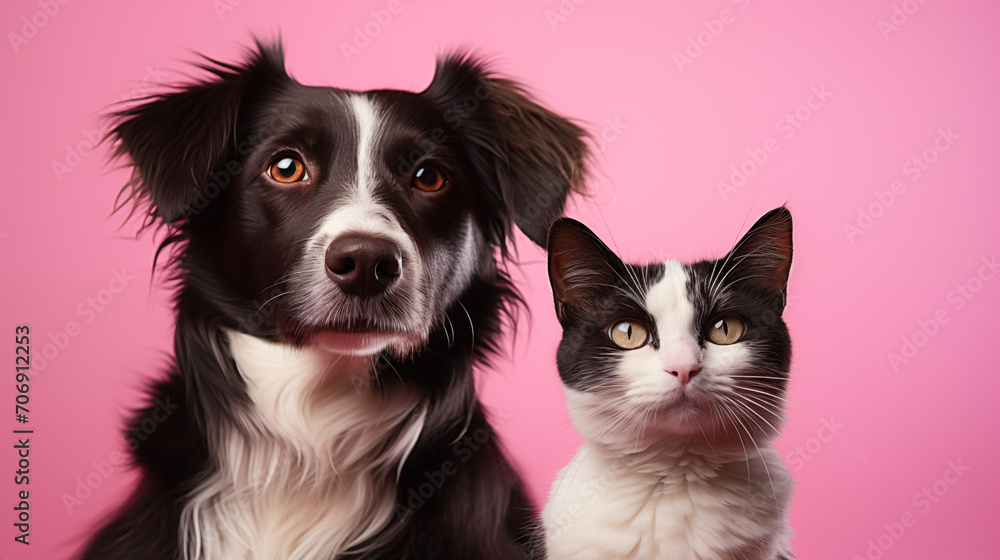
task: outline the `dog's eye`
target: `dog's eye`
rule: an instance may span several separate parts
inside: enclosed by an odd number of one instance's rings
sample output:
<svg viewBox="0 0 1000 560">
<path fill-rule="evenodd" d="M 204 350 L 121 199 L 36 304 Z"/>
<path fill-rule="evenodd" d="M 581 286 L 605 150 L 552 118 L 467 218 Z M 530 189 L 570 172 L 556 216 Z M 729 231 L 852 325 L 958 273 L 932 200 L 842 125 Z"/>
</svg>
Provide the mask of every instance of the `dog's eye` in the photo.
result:
<svg viewBox="0 0 1000 560">
<path fill-rule="evenodd" d="M 444 186 L 446 181 L 444 175 L 433 167 L 427 166 L 420 166 L 413 175 L 412 185 L 425 192 L 434 192 L 440 190 Z"/>
<path fill-rule="evenodd" d="M 271 165 L 268 171 L 271 178 L 278 182 L 287 184 L 308 179 L 305 166 L 298 158 L 285 156 L 279 159 Z"/>
</svg>

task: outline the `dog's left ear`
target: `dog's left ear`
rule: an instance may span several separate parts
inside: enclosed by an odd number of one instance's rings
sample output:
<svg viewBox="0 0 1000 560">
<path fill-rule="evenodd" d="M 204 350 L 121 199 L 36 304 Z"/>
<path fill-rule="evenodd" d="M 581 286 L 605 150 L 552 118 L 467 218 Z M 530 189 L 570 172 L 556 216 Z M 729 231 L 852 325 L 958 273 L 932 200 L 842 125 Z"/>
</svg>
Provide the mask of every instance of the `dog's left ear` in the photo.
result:
<svg viewBox="0 0 1000 560">
<path fill-rule="evenodd" d="M 510 233 L 511 221 L 537 244 L 544 247 L 549 226 L 562 214 L 567 196 L 571 191 L 584 192 L 587 161 L 590 153 L 586 142 L 588 135 L 580 126 L 536 103 L 522 86 L 510 80 L 494 76 L 482 62 L 465 55 L 457 54 L 439 60 L 432 84 L 421 94 L 429 97 L 442 109 L 448 129 L 447 134 L 461 139 L 486 186 L 487 201 L 504 210 L 503 221 L 494 225 L 501 244 Z"/>
</svg>

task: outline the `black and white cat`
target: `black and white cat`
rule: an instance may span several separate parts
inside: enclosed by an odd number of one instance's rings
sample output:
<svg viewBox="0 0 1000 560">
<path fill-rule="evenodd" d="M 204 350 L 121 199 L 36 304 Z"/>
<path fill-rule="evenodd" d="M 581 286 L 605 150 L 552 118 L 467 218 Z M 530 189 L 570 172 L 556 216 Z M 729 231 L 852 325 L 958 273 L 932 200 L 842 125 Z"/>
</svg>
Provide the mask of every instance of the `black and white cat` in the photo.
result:
<svg viewBox="0 0 1000 560">
<path fill-rule="evenodd" d="M 575 220 L 559 219 L 551 228 L 548 239 L 550 276 L 557 314 L 564 331 L 558 352 L 558 366 L 572 421 L 587 442 L 554 482 L 544 516 L 549 559 L 779 560 L 791 556 L 787 515 L 794 482 L 770 442 L 779 433 L 791 355 L 789 334 L 781 316 L 786 302 L 786 286 L 792 255 L 792 219 L 783 206 L 764 215 L 723 259 L 689 264 L 673 261 L 643 266 L 625 264 L 593 232 Z"/>
</svg>

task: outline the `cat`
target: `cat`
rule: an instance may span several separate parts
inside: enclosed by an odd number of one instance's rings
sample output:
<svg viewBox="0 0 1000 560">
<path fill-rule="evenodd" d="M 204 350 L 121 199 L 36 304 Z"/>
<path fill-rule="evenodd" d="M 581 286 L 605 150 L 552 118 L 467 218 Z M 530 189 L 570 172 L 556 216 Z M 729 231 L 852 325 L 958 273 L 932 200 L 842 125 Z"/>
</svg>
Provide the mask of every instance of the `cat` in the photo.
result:
<svg viewBox="0 0 1000 560">
<path fill-rule="evenodd" d="M 558 319 L 564 330 L 556 358 L 572 422 L 586 441 L 554 483 L 542 518 L 550 560 L 695 560 L 786 560 L 790 557 L 788 511 L 794 481 L 771 443 L 781 424 L 791 356 L 790 336 L 782 317 L 792 253 L 791 212 L 781 206 L 765 214 L 723 259 L 688 264 L 672 261 L 642 266 L 626 264 L 584 225 L 566 217 L 554 222 L 548 236 L 549 272 Z"/>
</svg>

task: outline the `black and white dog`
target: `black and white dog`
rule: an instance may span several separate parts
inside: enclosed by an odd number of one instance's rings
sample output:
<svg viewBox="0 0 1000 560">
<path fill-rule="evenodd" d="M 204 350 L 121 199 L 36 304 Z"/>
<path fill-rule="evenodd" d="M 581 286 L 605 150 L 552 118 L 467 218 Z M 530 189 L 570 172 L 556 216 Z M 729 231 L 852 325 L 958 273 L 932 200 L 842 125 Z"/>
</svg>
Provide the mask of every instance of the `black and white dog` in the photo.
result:
<svg viewBox="0 0 1000 560">
<path fill-rule="evenodd" d="M 181 406 L 150 435 L 132 446 L 142 480 L 127 504 L 92 540 L 83 558 L 106 560 L 520 559 L 543 555 L 531 541 L 536 514 L 500 447 L 476 395 L 472 369 L 490 357 L 516 294 L 499 265 L 515 224 L 539 245 L 570 192 L 582 188 L 588 151 L 583 129 L 533 102 L 516 83 L 491 75 L 480 61 L 458 54 L 440 60 L 431 85 L 421 93 L 386 90 L 360 92 L 302 85 L 287 75 L 280 46 L 259 45 L 241 65 L 205 62 L 210 78 L 152 98 L 118 114 L 111 137 L 134 170 L 122 196 L 147 212 L 146 225 L 166 226 L 176 298 L 175 362 L 149 398 Z M 138 422 L 154 413 L 152 403 L 133 419 Z"/>
</svg>

